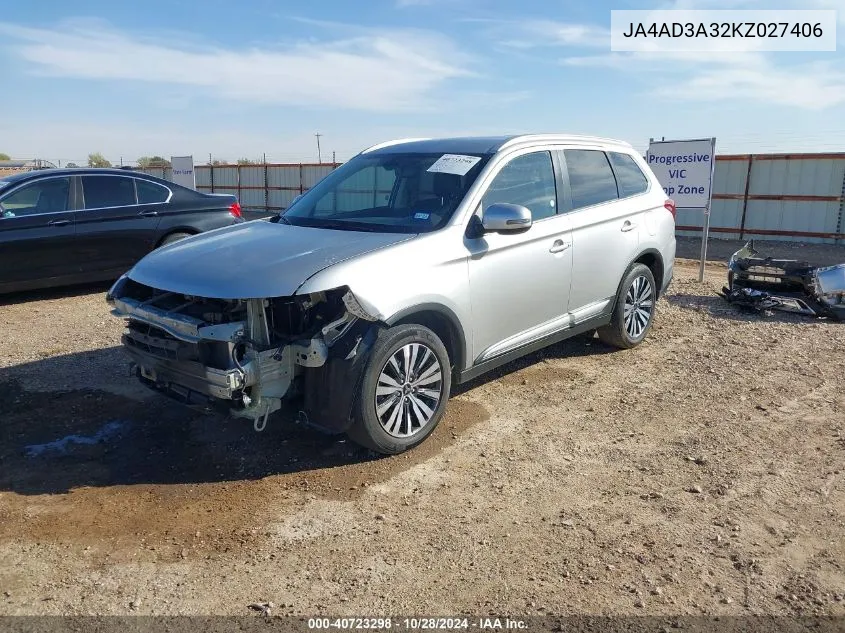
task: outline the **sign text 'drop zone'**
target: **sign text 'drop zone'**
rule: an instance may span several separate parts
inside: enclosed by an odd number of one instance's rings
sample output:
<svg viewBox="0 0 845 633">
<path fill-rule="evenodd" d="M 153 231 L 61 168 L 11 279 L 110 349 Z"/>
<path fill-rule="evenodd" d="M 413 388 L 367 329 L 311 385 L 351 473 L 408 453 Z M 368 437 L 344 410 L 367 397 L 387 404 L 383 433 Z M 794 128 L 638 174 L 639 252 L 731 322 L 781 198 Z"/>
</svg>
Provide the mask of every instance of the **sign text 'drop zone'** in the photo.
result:
<svg viewBox="0 0 845 633">
<path fill-rule="evenodd" d="M 673 199 L 679 208 L 703 208 L 709 206 L 711 196 L 713 160 L 713 139 L 703 139 L 705 140 L 654 142 L 650 145 L 647 156 L 648 163 L 667 195 Z"/>
</svg>

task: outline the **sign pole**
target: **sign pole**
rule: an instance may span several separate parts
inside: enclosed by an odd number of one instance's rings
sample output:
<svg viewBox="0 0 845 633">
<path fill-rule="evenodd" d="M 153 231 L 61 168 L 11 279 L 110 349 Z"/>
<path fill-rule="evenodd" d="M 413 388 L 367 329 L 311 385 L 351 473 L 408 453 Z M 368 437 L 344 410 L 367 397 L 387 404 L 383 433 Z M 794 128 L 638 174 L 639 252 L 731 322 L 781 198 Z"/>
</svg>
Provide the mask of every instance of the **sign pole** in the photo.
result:
<svg viewBox="0 0 845 633">
<path fill-rule="evenodd" d="M 713 158 L 711 161 L 710 186 L 708 194 L 708 200 L 704 209 L 704 218 L 702 232 L 701 259 L 700 261 L 699 278 L 698 280 L 701 284 L 704 280 L 706 261 L 707 249 L 709 234 L 711 213 L 712 201 L 712 182 L 715 169 L 715 144 L 716 140 L 715 137 L 711 139 L 711 155 Z"/>
<path fill-rule="evenodd" d="M 709 230 L 710 220 L 710 210 L 709 205 L 704 208 L 704 217 L 701 249 L 699 275 L 698 281 L 703 282 L 704 278 Z"/>
</svg>

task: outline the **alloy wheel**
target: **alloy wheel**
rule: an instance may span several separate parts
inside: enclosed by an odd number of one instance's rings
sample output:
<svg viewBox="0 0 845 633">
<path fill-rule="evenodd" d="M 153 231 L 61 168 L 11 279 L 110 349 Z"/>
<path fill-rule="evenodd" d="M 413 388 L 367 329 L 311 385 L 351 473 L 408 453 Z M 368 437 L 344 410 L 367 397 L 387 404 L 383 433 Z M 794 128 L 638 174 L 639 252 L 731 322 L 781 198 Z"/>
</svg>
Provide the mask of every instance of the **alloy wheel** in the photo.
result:
<svg viewBox="0 0 845 633">
<path fill-rule="evenodd" d="M 427 346 L 421 343 L 408 343 L 394 352 L 385 364 L 379 376 L 376 390 L 375 407 L 377 418 L 384 429 L 390 436 L 405 438 L 418 434 L 432 419 L 442 396 L 442 368 L 436 354 Z"/>
<path fill-rule="evenodd" d="M 625 296 L 624 309 L 624 323 L 627 334 L 634 340 L 638 339 L 642 336 L 652 317 L 654 310 L 654 294 L 651 283 L 645 276 L 639 276 L 634 279 Z"/>
</svg>

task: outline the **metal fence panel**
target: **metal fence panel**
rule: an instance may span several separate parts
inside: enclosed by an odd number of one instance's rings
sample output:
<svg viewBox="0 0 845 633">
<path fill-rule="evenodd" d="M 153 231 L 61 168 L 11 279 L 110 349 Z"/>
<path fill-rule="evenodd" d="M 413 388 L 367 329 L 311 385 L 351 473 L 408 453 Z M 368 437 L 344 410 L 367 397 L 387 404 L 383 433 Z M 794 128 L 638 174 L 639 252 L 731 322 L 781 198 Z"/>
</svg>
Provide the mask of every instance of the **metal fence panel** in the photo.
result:
<svg viewBox="0 0 845 633">
<path fill-rule="evenodd" d="M 713 194 L 743 194 L 745 188 L 748 171 L 748 158 L 744 158 L 739 160 L 721 160 L 717 157 L 715 165 L 713 183 Z"/>
<path fill-rule="evenodd" d="M 759 157 L 754 160 L 749 195 L 794 195 L 817 196 L 840 196 L 845 172 L 845 159 L 766 159 L 766 157 Z"/>
<path fill-rule="evenodd" d="M 746 221 L 746 237 L 756 237 L 762 239 L 788 240 L 795 239 L 802 242 L 823 243 L 835 243 L 835 238 L 821 236 L 835 234 L 839 212 L 839 204 L 834 202 L 771 201 L 749 200 Z M 800 237 L 791 238 L 789 233 Z M 805 235 L 809 233 L 822 235 Z"/>
<path fill-rule="evenodd" d="M 298 191 L 286 190 L 270 190 L 268 200 L 269 210 L 273 213 L 277 213 L 282 210 L 287 208 L 291 203 L 294 198 L 298 195 Z"/>
<path fill-rule="evenodd" d="M 195 181 L 198 189 L 209 188 L 210 190 L 211 178 L 211 170 L 209 166 L 195 166 L 194 173 L 195 171 Z"/>
<path fill-rule="evenodd" d="M 265 192 L 263 188 L 257 189 L 241 189 L 238 195 L 239 201 L 243 208 L 257 211 L 265 209 Z"/>
<path fill-rule="evenodd" d="M 303 165 L 303 182 L 306 189 L 312 188 L 316 184 L 332 171 L 335 169 L 335 166 L 330 164 L 326 164 L 322 165 Z"/>
<path fill-rule="evenodd" d="M 241 166 L 239 169 L 239 182 L 241 187 L 253 188 L 251 187 L 259 188 L 263 190 L 265 185 L 264 180 L 264 175 L 265 171 L 263 166 Z"/>
<path fill-rule="evenodd" d="M 301 169 L 299 165 L 273 165 L 268 168 L 268 186 L 273 187 L 279 187 L 292 190 L 294 189 L 298 192 L 300 188 L 300 177 Z"/>
</svg>

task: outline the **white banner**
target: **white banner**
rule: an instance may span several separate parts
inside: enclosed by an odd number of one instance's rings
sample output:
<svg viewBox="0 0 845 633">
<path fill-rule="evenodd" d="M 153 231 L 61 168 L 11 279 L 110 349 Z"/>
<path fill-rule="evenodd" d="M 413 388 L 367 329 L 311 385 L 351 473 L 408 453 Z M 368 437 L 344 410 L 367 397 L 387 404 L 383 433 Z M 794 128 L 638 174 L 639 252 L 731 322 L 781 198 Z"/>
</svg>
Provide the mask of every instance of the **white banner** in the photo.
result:
<svg viewBox="0 0 845 633">
<path fill-rule="evenodd" d="M 171 159 L 172 177 L 172 181 L 177 184 L 195 190 L 196 188 L 193 157 L 189 156 L 178 157 L 172 156 Z"/>
<path fill-rule="evenodd" d="M 651 141 L 646 158 L 649 166 L 655 174 L 668 196 L 674 200 L 678 208 L 710 208 L 715 147 L 715 138 L 695 140 Z"/>
</svg>

